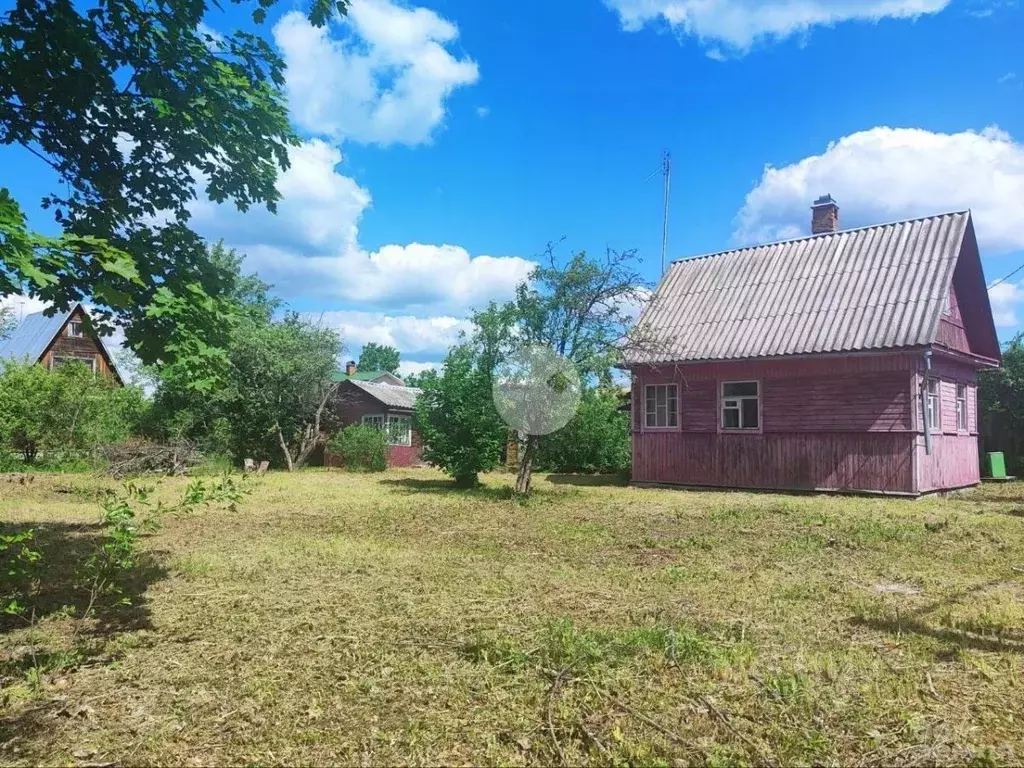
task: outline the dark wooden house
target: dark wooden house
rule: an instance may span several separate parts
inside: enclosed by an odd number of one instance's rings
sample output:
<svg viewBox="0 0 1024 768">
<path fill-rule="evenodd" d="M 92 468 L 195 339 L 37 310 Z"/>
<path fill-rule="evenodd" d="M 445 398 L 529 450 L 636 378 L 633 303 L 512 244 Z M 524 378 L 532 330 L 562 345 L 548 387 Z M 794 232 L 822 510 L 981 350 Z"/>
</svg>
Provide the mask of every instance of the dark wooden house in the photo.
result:
<svg viewBox="0 0 1024 768">
<path fill-rule="evenodd" d="M 84 364 L 97 374 L 109 377 L 119 385 L 124 385 L 109 350 L 103 340 L 92 327 L 82 304 L 77 304 L 68 311 L 48 316 L 42 312 L 28 315 L 18 325 L 9 338 L 0 343 L 0 361 L 12 361 L 38 363 L 51 370 L 72 362 Z"/>
<path fill-rule="evenodd" d="M 345 373 L 336 374 L 335 381 L 341 381 L 332 405 L 340 427 L 344 427 L 352 424 L 362 424 L 383 430 L 388 434 L 390 466 L 413 466 L 421 463 L 421 441 L 412 421 L 420 389 L 406 386 L 402 380 L 393 374 L 379 371 L 362 373 L 357 370 L 354 363 L 350 362 Z M 338 466 L 338 459 L 326 451 L 324 458 L 325 466 Z"/>
<path fill-rule="evenodd" d="M 960 212 L 844 231 L 838 229 L 838 205 L 828 196 L 815 203 L 812 236 L 680 261 L 670 267 L 640 322 L 651 340 L 627 359 L 633 380 L 633 480 L 638 483 L 744 488 L 874 492 L 912 496 L 974 485 L 979 482 L 977 372 L 1002 363 L 971 214 Z"/>
</svg>

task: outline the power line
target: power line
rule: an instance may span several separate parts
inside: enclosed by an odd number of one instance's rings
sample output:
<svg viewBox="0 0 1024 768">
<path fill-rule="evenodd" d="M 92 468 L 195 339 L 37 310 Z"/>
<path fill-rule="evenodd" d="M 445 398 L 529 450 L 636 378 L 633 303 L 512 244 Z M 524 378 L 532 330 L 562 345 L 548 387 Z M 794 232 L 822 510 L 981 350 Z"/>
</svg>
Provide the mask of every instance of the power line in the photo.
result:
<svg viewBox="0 0 1024 768">
<path fill-rule="evenodd" d="M 667 265 L 666 264 L 668 245 L 669 231 L 669 215 L 671 184 L 671 173 L 672 165 L 670 152 L 665 151 L 663 161 L 664 183 L 664 207 L 663 230 L 661 271 L 663 276 Z"/>
<path fill-rule="evenodd" d="M 987 290 L 991 292 L 991 289 L 1004 282 L 1005 282 L 1024 269 L 1024 263 L 1010 273 L 1004 277 L 996 281 L 988 286 Z"/>
</svg>

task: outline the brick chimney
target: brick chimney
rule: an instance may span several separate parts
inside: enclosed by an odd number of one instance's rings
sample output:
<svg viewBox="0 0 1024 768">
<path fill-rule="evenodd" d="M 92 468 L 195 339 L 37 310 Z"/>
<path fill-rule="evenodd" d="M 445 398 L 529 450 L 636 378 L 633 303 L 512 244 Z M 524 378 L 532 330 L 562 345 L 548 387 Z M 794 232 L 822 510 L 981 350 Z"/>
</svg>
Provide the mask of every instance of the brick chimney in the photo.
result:
<svg viewBox="0 0 1024 768">
<path fill-rule="evenodd" d="M 812 207 L 812 234 L 815 235 L 838 232 L 840 228 L 839 219 L 839 206 L 830 194 L 817 198 Z"/>
<path fill-rule="evenodd" d="M 350 360 L 346 364 L 345 372 L 347 376 L 352 376 L 356 374 L 357 370 L 357 365 L 355 361 Z"/>
</svg>

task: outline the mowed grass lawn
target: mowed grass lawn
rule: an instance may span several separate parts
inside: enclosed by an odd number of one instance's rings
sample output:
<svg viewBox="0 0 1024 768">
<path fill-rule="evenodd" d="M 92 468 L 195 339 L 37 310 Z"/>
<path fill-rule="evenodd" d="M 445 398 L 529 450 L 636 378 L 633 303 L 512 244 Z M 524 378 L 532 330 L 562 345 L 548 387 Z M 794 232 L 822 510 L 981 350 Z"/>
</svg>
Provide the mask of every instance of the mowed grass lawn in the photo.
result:
<svg viewBox="0 0 1024 768">
<path fill-rule="evenodd" d="M 966 496 L 921 501 L 647 490 L 590 484 L 570 478 L 540 479 L 535 497 L 524 503 L 509 498 L 510 476 L 493 475 L 479 492 L 456 492 L 432 470 L 406 470 L 371 476 L 321 471 L 266 476 L 235 511 L 213 508 L 170 519 L 144 543 L 152 558 L 130 612 L 92 625 L 79 641 L 92 644 L 85 655 L 66 654 L 73 621 L 50 615 L 34 631 L 6 630 L 0 637 L 0 764 L 611 764 L 1021 764 L 1024 752 L 1024 485 L 990 487 Z M 13 526 L 30 523 L 69 552 L 87 542 L 97 511 L 94 489 L 114 483 L 81 476 L 38 476 L 28 485 L 0 477 L 0 521 Z M 184 480 L 159 486 L 168 499 L 181 494 Z"/>
</svg>

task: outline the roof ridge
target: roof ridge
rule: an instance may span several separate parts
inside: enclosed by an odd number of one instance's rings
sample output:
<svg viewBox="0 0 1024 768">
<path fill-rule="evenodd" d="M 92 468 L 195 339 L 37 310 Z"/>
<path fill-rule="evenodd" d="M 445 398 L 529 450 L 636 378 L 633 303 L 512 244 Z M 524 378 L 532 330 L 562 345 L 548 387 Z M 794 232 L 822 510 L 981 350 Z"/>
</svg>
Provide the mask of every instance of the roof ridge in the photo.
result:
<svg viewBox="0 0 1024 768">
<path fill-rule="evenodd" d="M 733 248 L 674 259 L 670 263 L 670 267 L 682 263 L 712 258 L 738 252 L 794 243 L 832 236 L 858 232 L 866 230 L 889 227 L 932 219 L 937 219 L 966 214 L 971 216 L 971 209 L 963 209 L 867 225 L 830 232 L 806 235 Z"/>
</svg>

